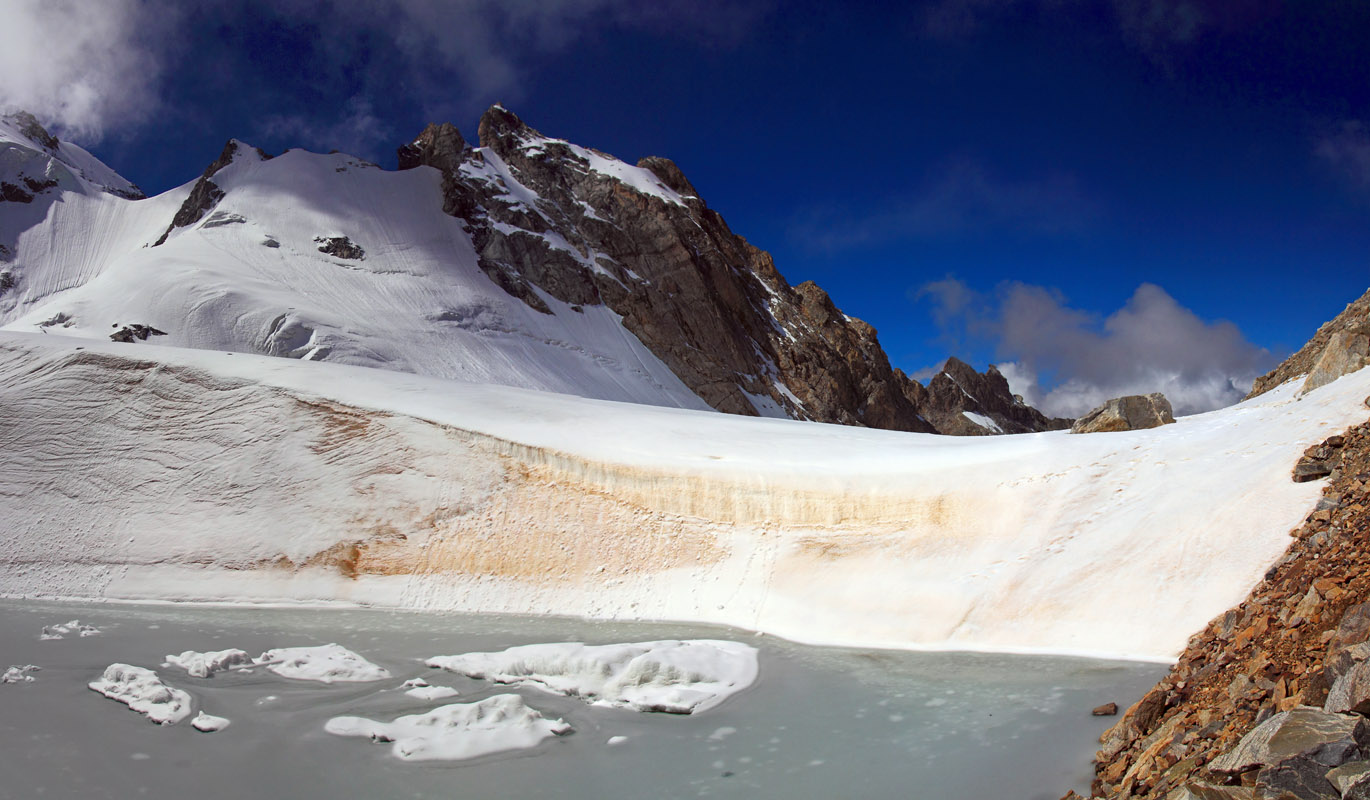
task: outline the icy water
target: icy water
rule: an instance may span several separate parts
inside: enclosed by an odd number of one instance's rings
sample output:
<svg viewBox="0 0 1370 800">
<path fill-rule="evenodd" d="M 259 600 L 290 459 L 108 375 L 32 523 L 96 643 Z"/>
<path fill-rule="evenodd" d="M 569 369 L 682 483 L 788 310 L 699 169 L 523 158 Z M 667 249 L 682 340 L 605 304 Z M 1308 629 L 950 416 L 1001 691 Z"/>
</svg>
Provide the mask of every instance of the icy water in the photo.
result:
<svg viewBox="0 0 1370 800">
<path fill-rule="evenodd" d="M 655 623 L 598 623 L 563 619 L 422 614 L 381 611 L 154 606 L 0 601 L 0 664 L 42 666 L 32 683 L 0 684 L 0 798 L 298 798 L 910 798 L 914 800 L 1055 800 L 1069 788 L 1087 785 L 1094 742 L 1112 720 L 1090 716 L 1090 708 L 1111 700 L 1127 706 L 1163 674 L 1160 665 L 1050 657 L 877 651 L 812 647 L 720 627 Z M 700 715 L 678 716 L 599 708 L 532 689 L 501 687 L 424 667 L 422 658 L 551 641 L 619 642 L 671 638 L 724 638 L 748 642 L 760 649 L 760 677 L 751 689 Z M 388 745 L 330 735 L 322 727 L 331 716 L 354 714 L 382 720 L 508 691 L 517 692 L 548 717 L 563 717 L 576 731 L 528 751 L 463 763 L 398 761 Z M 327 685 L 284 679 L 261 670 L 196 679 L 160 664 L 168 653 L 240 648 L 254 655 L 269 648 L 338 643 L 389 669 L 394 678 L 376 683 Z M 167 683 L 190 692 L 204 711 L 233 720 L 229 729 L 199 734 L 187 722 L 164 727 L 85 688 L 113 661 L 154 668 Z M 403 680 L 419 676 L 462 692 L 448 701 L 418 701 L 394 690 Z M 100 627 L 101 635 L 41 641 L 41 628 L 73 619 Z M 628 737 L 621 746 L 606 745 L 613 736 Z"/>
</svg>

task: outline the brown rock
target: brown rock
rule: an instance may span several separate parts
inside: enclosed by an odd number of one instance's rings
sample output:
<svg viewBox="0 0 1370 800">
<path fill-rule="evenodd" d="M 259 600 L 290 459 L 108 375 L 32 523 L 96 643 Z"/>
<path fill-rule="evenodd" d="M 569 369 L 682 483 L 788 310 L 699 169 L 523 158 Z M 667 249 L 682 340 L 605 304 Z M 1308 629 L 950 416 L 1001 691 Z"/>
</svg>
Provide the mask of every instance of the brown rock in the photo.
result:
<svg viewBox="0 0 1370 800">
<path fill-rule="evenodd" d="M 1118 714 L 1118 708 L 1117 704 L 1113 702 L 1109 702 L 1092 709 L 1091 714 L 1095 716 L 1112 716 Z"/>
<path fill-rule="evenodd" d="M 1175 422 L 1170 403 L 1160 392 L 1147 395 L 1134 395 L 1112 399 L 1077 420 L 1070 428 L 1071 433 L 1091 433 L 1136 430 L 1156 427 Z"/>
</svg>

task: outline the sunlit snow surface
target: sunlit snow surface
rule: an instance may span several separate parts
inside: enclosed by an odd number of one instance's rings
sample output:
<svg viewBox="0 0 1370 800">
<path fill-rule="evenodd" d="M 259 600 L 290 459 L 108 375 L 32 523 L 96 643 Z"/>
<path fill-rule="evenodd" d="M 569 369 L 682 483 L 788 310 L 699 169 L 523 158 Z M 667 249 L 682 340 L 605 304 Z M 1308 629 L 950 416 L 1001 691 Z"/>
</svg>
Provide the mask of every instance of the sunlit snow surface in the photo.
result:
<svg viewBox="0 0 1370 800">
<path fill-rule="evenodd" d="M 0 334 L 0 402 L 12 423 L 0 427 L 0 592 L 10 595 L 250 602 L 352 603 L 425 609 L 704 621 L 758 629 L 813 643 L 1172 657 L 1195 630 L 1242 598 L 1289 543 L 1288 532 L 1311 510 L 1323 484 L 1291 482 L 1291 468 L 1305 447 L 1364 419 L 1370 370 L 1347 376 L 1300 399 L 1292 384 L 1249 402 L 1147 431 L 1081 435 L 1060 432 L 1002 437 L 941 437 L 631 405 L 346 366 L 237 354 Z"/>
<path fill-rule="evenodd" d="M 989 800 L 1055 800 L 1066 788 L 1087 786 L 1095 739 L 1112 720 L 1088 714 L 1096 704 L 1139 697 L 1164 671 L 1155 665 L 1051 657 L 930 653 L 816 648 L 718 627 L 356 610 L 193 607 L 0 601 L 0 650 L 11 660 L 43 666 L 34 682 L 0 685 L 0 796 L 118 799 L 141 796 L 234 800 L 244 797 L 287 797 L 304 800 L 362 797 L 470 797 L 659 798 L 926 797 Z M 604 708 L 528 686 L 505 686 L 430 669 L 421 660 L 430 652 L 475 653 L 570 639 L 594 643 L 708 640 L 742 642 L 758 650 L 757 681 L 715 707 L 687 716 Z M 546 721 L 563 720 L 574 731 L 538 740 L 533 748 L 492 752 L 475 759 L 420 761 L 396 758 L 393 742 L 378 744 L 328 733 L 330 719 L 352 717 L 388 725 L 456 702 L 413 698 L 398 690 L 403 682 L 424 677 L 451 683 L 465 705 L 512 693 Z M 153 669 L 166 652 L 263 651 L 317 642 L 338 642 L 393 674 L 387 682 L 325 684 L 284 678 L 262 669 L 228 670 L 198 679 L 178 669 L 157 670 L 161 679 L 192 697 L 191 716 L 165 727 L 85 689 L 112 662 Z M 75 616 L 102 627 L 103 636 L 40 642 L 32 633 L 43 623 Z M 232 720 L 215 733 L 196 732 L 212 718 Z"/>
</svg>

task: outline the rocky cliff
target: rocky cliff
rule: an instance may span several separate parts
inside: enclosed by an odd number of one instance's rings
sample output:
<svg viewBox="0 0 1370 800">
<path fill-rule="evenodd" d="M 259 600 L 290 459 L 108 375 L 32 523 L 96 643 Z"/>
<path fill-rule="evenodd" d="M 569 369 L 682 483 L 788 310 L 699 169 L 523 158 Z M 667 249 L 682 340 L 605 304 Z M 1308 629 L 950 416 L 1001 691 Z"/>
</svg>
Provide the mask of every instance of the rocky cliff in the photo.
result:
<svg viewBox="0 0 1370 800">
<path fill-rule="evenodd" d="M 1260 395 L 1289 380 L 1312 373 L 1335 339 L 1349 347 L 1357 337 L 1370 337 L 1370 290 L 1346 306 L 1344 310 L 1334 318 L 1320 327 L 1313 337 L 1298 351 L 1270 372 L 1256 379 L 1247 399 Z"/>
<path fill-rule="evenodd" d="M 442 172 L 444 212 L 463 221 L 479 253 L 479 267 L 501 288 L 539 311 L 547 311 L 540 292 L 579 307 L 604 304 L 623 319 L 623 324 L 712 408 L 738 414 L 782 413 L 793 418 L 911 431 L 974 434 L 1044 430 L 1053 423 L 1015 398 L 994 368 L 982 375 L 956 360 L 927 389 L 890 366 L 873 327 L 841 312 L 823 290 L 810 281 L 793 287 L 778 272 L 770 256 L 734 234 L 672 161 L 654 156 L 640 160 L 636 170 L 604 154 L 540 134 L 502 106 L 486 111 L 478 127 L 479 146 L 471 146 L 451 124 L 432 125 L 399 151 L 399 168 L 434 167 Z M 975 396 L 968 400 L 956 380 Z M 980 424 L 961 412 L 979 415 Z"/>
</svg>

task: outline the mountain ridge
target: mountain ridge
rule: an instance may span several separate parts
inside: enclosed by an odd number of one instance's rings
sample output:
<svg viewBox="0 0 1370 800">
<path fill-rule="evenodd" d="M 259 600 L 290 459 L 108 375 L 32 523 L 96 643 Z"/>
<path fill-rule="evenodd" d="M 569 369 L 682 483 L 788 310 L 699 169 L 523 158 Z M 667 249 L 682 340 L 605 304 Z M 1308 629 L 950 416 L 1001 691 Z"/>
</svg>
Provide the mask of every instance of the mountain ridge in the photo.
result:
<svg viewBox="0 0 1370 800">
<path fill-rule="evenodd" d="M 921 432 L 981 434 L 1049 429 L 1050 420 L 1024 412 L 996 371 L 958 373 L 981 388 L 979 401 L 943 381 L 926 388 L 890 366 L 873 327 L 842 312 L 812 281 L 790 287 L 767 254 L 733 232 L 670 159 L 648 156 L 632 166 L 597 151 L 543 135 L 498 104 L 483 114 L 474 146 L 451 124 L 433 124 L 398 150 L 398 173 L 340 154 L 323 156 L 293 149 L 276 158 L 233 138 L 195 181 L 145 202 L 177 205 L 151 235 L 142 232 L 151 220 L 114 237 L 130 245 L 108 247 L 109 234 L 94 227 L 137 215 L 106 205 L 69 225 L 106 250 L 63 241 L 88 266 L 72 276 L 69 251 L 60 262 L 39 247 L 13 253 L 0 296 L 0 326 L 32 330 L 54 320 L 68 333 L 93 334 L 100 325 L 143 325 L 168 332 L 167 344 L 333 360 L 614 399 L 690 406 L 697 402 L 726 413 L 784 417 Z M 363 302 L 336 289 L 323 298 L 314 264 L 320 253 L 375 279 L 356 283 Z M 389 301 L 395 273 L 411 273 L 421 285 L 404 293 L 449 298 L 434 308 Z M 401 179 L 421 167 L 433 168 L 441 212 L 459 227 L 451 232 L 431 217 L 428 180 Z M 0 247 L 16 248 L 21 235 L 68 220 L 72 208 L 1 236 Z M 425 321 L 393 330 L 354 315 L 369 302 L 374 318 L 418 315 Z M 504 295 L 535 315 L 530 317 L 464 276 L 467 262 Z M 119 283 L 132 297 L 117 303 L 91 288 L 98 281 Z M 421 265 L 407 263 L 418 243 Z M 466 353 L 447 352 L 454 337 Z M 508 341 L 489 353 L 492 338 Z M 429 340 L 422 347 L 398 338 Z M 292 194 L 297 208 L 282 208 Z"/>
</svg>

